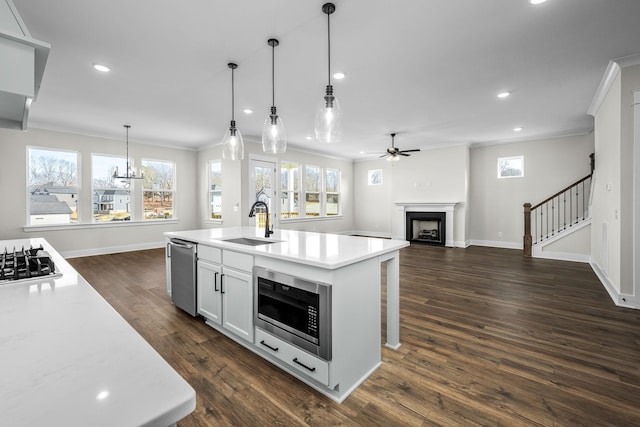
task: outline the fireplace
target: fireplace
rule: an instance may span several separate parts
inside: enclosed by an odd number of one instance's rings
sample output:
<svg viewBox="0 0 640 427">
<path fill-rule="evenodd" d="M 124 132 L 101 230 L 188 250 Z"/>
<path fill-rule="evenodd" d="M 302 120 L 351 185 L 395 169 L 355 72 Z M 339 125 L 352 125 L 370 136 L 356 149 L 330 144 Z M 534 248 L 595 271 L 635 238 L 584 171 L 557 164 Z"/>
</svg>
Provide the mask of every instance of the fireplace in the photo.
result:
<svg viewBox="0 0 640 427">
<path fill-rule="evenodd" d="M 416 243 L 441 246 L 445 246 L 446 238 L 446 212 L 418 212 L 410 211 L 406 213 L 405 225 L 406 223 L 406 239 L 412 243 Z"/>
</svg>

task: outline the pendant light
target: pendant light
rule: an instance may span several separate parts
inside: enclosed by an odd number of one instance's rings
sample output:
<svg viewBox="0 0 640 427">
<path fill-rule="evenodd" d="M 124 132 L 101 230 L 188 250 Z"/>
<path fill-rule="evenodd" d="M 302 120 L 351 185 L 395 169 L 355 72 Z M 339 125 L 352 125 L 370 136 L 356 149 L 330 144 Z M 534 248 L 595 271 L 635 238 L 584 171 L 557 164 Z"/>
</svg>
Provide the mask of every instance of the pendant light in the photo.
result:
<svg viewBox="0 0 640 427">
<path fill-rule="evenodd" d="M 144 179 L 144 174 L 142 171 L 139 175 L 135 167 L 130 166 L 129 151 L 129 133 L 130 125 L 123 125 L 126 130 L 126 175 L 119 175 L 118 167 L 116 166 L 113 174 L 113 178 L 118 179 L 124 179 L 128 180 L 133 179 Z"/>
<path fill-rule="evenodd" d="M 332 3 L 326 3 L 322 6 L 322 10 L 327 16 L 328 40 L 328 83 L 325 94 L 321 100 L 320 107 L 316 112 L 315 121 L 315 127 L 316 141 L 323 143 L 337 143 L 341 141 L 342 137 L 342 112 L 338 100 L 334 95 L 331 82 L 330 27 L 330 16 L 335 10 L 335 5 Z"/>
<path fill-rule="evenodd" d="M 275 104 L 275 78 L 274 65 L 275 47 L 279 45 L 279 41 L 271 37 L 268 41 L 268 45 L 272 47 L 272 105 L 270 109 L 270 115 L 268 115 L 264 122 L 262 134 L 262 143 L 264 152 L 273 154 L 286 152 L 286 135 L 283 123 L 282 118 L 278 116 Z"/>
<path fill-rule="evenodd" d="M 244 157 L 244 145 L 240 131 L 237 129 L 234 117 L 234 99 L 235 95 L 234 90 L 234 71 L 238 66 L 234 63 L 228 63 L 228 67 L 231 69 L 232 95 L 232 116 L 229 127 L 224 136 L 222 141 L 223 147 L 223 159 L 236 160 L 242 160 Z"/>
</svg>

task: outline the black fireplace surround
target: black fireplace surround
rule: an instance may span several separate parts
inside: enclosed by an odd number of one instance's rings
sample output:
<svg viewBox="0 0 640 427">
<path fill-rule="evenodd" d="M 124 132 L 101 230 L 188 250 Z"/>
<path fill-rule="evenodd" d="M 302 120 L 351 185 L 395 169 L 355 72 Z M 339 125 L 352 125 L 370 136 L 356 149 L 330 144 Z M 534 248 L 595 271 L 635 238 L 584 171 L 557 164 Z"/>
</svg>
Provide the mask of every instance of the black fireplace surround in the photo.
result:
<svg viewBox="0 0 640 427">
<path fill-rule="evenodd" d="M 445 246 L 446 238 L 446 212 L 406 212 L 406 240 L 412 243 L 441 246 Z M 432 221 L 437 223 L 437 229 L 425 230 L 414 230 L 414 221 Z"/>
</svg>

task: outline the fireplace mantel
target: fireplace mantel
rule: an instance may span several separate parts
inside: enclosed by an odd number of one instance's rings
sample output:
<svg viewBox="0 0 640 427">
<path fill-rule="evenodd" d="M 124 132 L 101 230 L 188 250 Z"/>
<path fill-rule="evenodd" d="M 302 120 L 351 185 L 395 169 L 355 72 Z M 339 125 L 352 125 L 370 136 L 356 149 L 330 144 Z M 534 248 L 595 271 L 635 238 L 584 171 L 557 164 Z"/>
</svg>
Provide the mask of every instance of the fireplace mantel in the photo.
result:
<svg viewBox="0 0 640 427">
<path fill-rule="evenodd" d="M 445 246 L 450 247 L 454 247 L 454 209 L 458 202 L 443 202 L 439 203 L 425 202 L 394 202 L 397 208 L 396 221 L 398 233 L 394 238 L 405 240 L 404 231 L 406 228 L 406 212 L 445 212 L 446 216 L 446 237 Z"/>
</svg>

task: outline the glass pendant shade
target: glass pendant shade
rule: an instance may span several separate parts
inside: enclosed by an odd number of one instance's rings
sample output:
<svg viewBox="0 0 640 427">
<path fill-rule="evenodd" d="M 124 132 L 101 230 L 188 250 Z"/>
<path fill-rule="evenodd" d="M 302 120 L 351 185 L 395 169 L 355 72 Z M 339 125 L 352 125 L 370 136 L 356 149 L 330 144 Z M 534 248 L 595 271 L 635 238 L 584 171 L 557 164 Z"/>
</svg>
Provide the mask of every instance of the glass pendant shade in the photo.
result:
<svg viewBox="0 0 640 427">
<path fill-rule="evenodd" d="M 222 152 L 223 159 L 234 160 L 242 160 L 244 157 L 244 143 L 239 129 L 237 129 L 234 117 L 234 106 L 235 95 L 234 88 L 234 71 L 237 67 L 237 64 L 233 63 L 229 63 L 228 66 L 232 71 L 232 117 L 229 127 L 225 133 L 222 143 L 223 147 L 223 154 Z"/>
<path fill-rule="evenodd" d="M 279 40 L 270 37 L 267 42 L 272 49 L 272 105 L 270 109 L 270 113 L 265 120 L 263 125 L 262 138 L 263 152 L 273 154 L 282 153 L 286 152 L 286 134 L 282 118 L 278 116 L 275 104 L 275 47 L 279 45 Z"/>
<path fill-rule="evenodd" d="M 343 115 L 338 101 L 333 92 L 333 87 L 331 84 L 331 50 L 330 27 L 330 15 L 335 12 L 335 4 L 331 3 L 326 3 L 322 6 L 322 10 L 327 16 L 327 41 L 328 65 L 327 72 L 328 82 L 325 93 L 316 112 L 314 124 L 316 139 L 317 143 L 323 143 L 328 144 L 341 142 L 342 138 L 342 129 Z"/>
<path fill-rule="evenodd" d="M 320 143 L 339 143 L 342 139 L 342 126 L 343 116 L 338 99 L 332 93 L 332 88 L 328 87 L 325 95 L 320 102 L 320 105 L 316 112 L 314 125 L 315 129 L 316 141 Z"/>
<path fill-rule="evenodd" d="M 235 127 L 235 123 L 236 122 L 232 121 L 230 126 L 227 130 L 223 138 L 223 159 L 234 160 L 242 160 L 244 157 L 244 145 L 240 130 Z"/>
<path fill-rule="evenodd" d="M 272 107 L 272 114 L 265 119 L 262 134 L 262 143 L 264 152 L 274 154 L 286 152 L 286 134 L 282 118 L 277 115 L 275 107 Z"/>
</svg>

